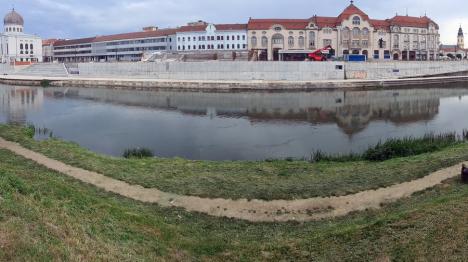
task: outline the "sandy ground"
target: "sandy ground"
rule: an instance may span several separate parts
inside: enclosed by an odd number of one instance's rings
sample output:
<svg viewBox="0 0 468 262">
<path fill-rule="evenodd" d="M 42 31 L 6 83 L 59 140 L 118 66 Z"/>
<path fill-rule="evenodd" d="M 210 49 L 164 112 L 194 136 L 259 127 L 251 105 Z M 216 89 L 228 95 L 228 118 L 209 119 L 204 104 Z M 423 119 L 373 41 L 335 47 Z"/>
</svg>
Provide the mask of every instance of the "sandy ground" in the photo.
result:
<svg viewBox="0 0 468 262">
<path fill-rule="evenodd" d="M 0 148 L 6 149 L 46 167 L 106 191 L 121 195 L 141 202 L 158 204 L 164 207 L 179 207 L 191 212 L 197 212 L 213 216 L 233 218 L 256 222 L 310 221 L 343 216 L 353 212 L 380 208 L 383 204 L 397 201 L 402 198 L 409 197 L 413 194 L 433 187 L 459 175 L 461 164 L 438 171 L 420 179 L 375 190 L 364 191 L 356 194 L 339 197 L 300 199 L 302 200 L 277 200 L 273 201 L 249 200 L 214 199 L 186 196 L 163 192 L 156 189 L 149 189 L 107 177 L 101 174 L 70 166 L 63 163 L 27 149 L 16 143 L 10 142 L 0 138 Z"/>
</svg>

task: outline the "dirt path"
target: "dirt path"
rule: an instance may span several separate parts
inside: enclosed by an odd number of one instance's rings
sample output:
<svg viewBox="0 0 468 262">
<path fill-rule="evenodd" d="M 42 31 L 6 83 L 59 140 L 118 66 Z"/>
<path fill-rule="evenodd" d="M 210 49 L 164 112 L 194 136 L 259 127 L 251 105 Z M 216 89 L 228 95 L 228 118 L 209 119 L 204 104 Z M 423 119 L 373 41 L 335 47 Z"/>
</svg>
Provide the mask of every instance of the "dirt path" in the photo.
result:
<svg viewBox="0 0 468 262">
<path fill-rule="evenodd" d="M 379 208 L 382 204 L 396 201 L 401 198 L 408 197 L 415 193 L 435 186 L 458 175 L 460 170 L 460 165 L 453 166 L 433 173 L 420 179 L 376 190 L 370 190 L 347 196 L 324 198 L 314 198 L 298 200 L 278 200 L 274 201 L 248 200 L 213 199 L 186 196 L 163 192 L 156 189 L 147 189 L 137 185 L 133 185 L 93 172 L 67 165 L 63 163 L 27 149 L 15 143 L 0 138 L 0 148 L 4 148 L 46 167 L 81 181 L 95 186 L 106 191 L 114 193 L 139 201 L 158 204 L 164 207 L 179 207 L 191 212 L 197 212 L 219 217 L 235 218 L 255 222 L 261 222 L 310 221 L 347 215 L 351 212 L 364 210 L 372 208 Z"/>
</svg>

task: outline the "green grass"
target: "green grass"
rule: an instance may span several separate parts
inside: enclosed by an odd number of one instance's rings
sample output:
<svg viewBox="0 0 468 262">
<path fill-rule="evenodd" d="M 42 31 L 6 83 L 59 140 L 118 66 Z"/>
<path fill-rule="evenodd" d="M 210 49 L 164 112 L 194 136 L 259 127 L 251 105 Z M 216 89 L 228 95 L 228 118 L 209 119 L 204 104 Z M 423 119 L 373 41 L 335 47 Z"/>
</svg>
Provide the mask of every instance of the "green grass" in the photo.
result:
<svg viewBox="0 0 468 262">
<path fill-rule="evenodd" d="M 468 257 L 467 241 L 468 187 L 453 180 L 439 187 L 420 193 L 413 197 L 388 206 L 381 210 L 362 212 L 338 219 L 306 223 L 258 224 L 189 213 L 179 209 L 169 209 L 133 201 L 104 192 L 47 169 L 5 150 L 0 150 L 0 261 L 220 261 L 385 261 L 389 260 L 400 261 L 429 260 L 462 261 Z"/>
<path fill-rule="evenodd" d="M 219 162 L 211 161 L 192 161 L 178 158 L 172 159 L 153 158 L 149 159 L 133 159 L 113 158 L 97 154 L 82 148 L 76 144 L 55 139 L 51 139 L 43 141 L 35 141 L 28 136 L 28 129 L 12 126 L 0 125 L 0 136 L 12 141 L 16 141 L 26 147 L 71 165 L 100 173 L 120 180 L 150 188 L 157 188 L 163 191 L 186 195 L 218 198 L 216 197 L 237 199 L 241 198 L 270 200 L 275 199 L 298 199 L 321 196 L 336 196 L 345 195 L 371 189 L 375 189 L 423 177 L 434 171 L 468 160 L 468 144 L 464 143 L 448 147 L 440 151 L 404 158 L 397 158 L 382 162 L 355 161 L 351 162 L 323 162 L 311 164 L 306 161 L 259 161 L 255 162 L 243 161 L 223 161 Z"/>
</svg>

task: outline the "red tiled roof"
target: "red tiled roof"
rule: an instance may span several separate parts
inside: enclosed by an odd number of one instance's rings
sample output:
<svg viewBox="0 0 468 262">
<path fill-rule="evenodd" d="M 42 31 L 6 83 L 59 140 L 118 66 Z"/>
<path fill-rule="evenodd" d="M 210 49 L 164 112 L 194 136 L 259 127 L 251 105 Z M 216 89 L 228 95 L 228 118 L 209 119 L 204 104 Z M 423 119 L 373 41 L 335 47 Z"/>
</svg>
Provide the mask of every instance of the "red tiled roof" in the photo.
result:
<svg viewBox="0 0 468 262">
<path fill-rule="evenodd" d="M 439 29 L 438 25 L 432 20 L 426 16 L 421 17 L 401 16 L 396 16 L 388 20 L 390 24 L 391 25 L 395 25 L 407 27 L 413 27 L 426 28 L 428 27 L 430 23 L 432 23 L 437 27 L 435 28 Z"/>
<path fill-rule="evenodd" d="M 389 21 L 387 20 L 382 20 L 370 19 L 369 21 L 372 26 L 376 29 L 389 29 L 390 25 Z"/>
<path fill-rule="evenodd" d="M 42 40 L 42 45 L 45 46 L 52 45 L 56 42 L 61 40 L 55 39 L 44 39 L 46 40 Z"/>
<path fill-rule="evenodd" d="M 319 28 L 330 27 L 336 27 L 338 23 L 338 19 L 335 17 L 325 17 L 315 16 L 311 18 L 311 22 L 312 20 Z"/>
<path fill-rule="evenodd" d="M 96 37 L 94 42 L 102 42 L 120 40 L 133 39 L 137 39 L 153 37 L 158 37 L 163 36 L 172 35 L 176 33 L 176 29 L 158 29 L 160 30 L 148 31 L 136 32 L 119 34 L 102 36 L 98 36 Z"/>
<path fill-rule="evenodd" d="M 176 29 L 159 29 L 161 30 L 149 31 L 135 32 L 119 34 L 111 35 L 99 36 L 86 38 L 66 40 L 59 40 L 53 45 L 58 46 L 73 45 L 89 43 L 100 42 L 114 41 L 119 40 L 133 39 L 137 39 L 153 37 L 158 37 L 163 36 L 172 35 L 176 33 Z"/>
<path fill-rule="evenodd" d="M 248 25 L 248 30 L 265 30 L 269 29 L 273 26 L 276 25 L 280 25 L 284 27 L 285 29 L 290 30 L 301 30 L 306 28 L 309 23 L 309 19 L 250 19 Z"/>
<path fill-rule="evenodd" d="M 364 20 L 369 20 L 369 19 L 368 15 L 361 10 L 353 4 L 350 4 L 338 17 L 338 19 L 341 23 L 341 21 L 349 19 L 352 15 L 357 15 L 361 16 Z"/>
<path fill-rule="evenodd" d="M 54 46 L 74 45 L 81 44 L 89 43 L 93 42 L 96 37 L 91 37 L 87 38 L 74 39 L 66 40 L 60 40 L 56 42 L 55 42 Z"/>
</svg>

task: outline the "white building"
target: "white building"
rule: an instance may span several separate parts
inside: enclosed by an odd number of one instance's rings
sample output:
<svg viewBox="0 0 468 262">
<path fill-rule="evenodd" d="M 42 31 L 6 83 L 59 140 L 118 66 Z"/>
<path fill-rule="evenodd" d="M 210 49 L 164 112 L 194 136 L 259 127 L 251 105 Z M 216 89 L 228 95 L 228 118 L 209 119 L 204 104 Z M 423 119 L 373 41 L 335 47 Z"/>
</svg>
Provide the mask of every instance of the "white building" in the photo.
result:
<svg viewBox="0 0 468 262">
<path fill-rule="evenodd" d="M 2 63 L 22 63 L 42 62 L 42 41 L 40 37 L 33 35 L 24 34 L 24 21 L 21 15 L 18 14 L 14 9 L 4 17 L 4 31 L 0 36 L 0 43 L 1 45 L 0 50 Z"/>
<path fill-rule="evenodd" d="M 192 52 L 215 51 L 247 51 L 247 24 L 212 24 L 201 21 L 193 23 L 190 23 L 177 29 L 177 52 Z"/>
<path fill-rule="evenodd" d="M 142 57 L 145 53 L 164 52 L 175 52 L 175 37 L 176 31 L 173 29 L 159 29 L 155 27 L 147 27 L 142 30 L 144 31 L 136 32 L 92 37 L 79 39 L 63 40 L 56 41 L 53 45 L 53 60 L 60 62 L 89 62 L 93 61 L 100 62 L 123 61 L 141 61 Z"/>
</svg>

